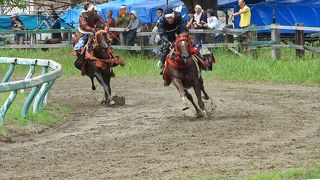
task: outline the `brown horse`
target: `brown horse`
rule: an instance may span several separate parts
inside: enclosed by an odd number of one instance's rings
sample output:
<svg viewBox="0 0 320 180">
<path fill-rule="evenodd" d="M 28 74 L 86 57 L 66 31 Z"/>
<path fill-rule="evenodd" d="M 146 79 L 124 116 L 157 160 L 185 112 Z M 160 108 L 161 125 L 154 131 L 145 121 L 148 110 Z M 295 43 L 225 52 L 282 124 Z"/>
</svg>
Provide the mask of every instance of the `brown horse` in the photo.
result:
<svg viewBox="0 0 320 180">
<path fill-rule="evenodd" d="M 204 95 L 204 99 L 208 100 L 209 98 L 208 94 L 204 90 L 203 80 L 201 76 L 201 71 L 202 67 L 200 62 L 192 58 L 194 54 L 190 52 L 193 49 L 191 41 L 187 34 L 182 34 L 177 37 L 175 42 L 174 47 L 169 54 L 166 59 L 166 65 L 164 71 L 164 78 L 169 86 L 170 82 L 172 82 L 179 92 L 182 99 L 183 105 L 183 110 L 189 109 L 188 105 L 186 101 L 186 96 L 195 108 L 197 117 L 203 117 L 206 113 L 204 102 L 202 101 L 201 94 L 202 91 Z M 200 110 L 196 105 L 191 94 L 189 93 L 187 89 L 191 88 L 192 86 L 197 97 L 198 103 Z"/>
<path fill-rule="evenodd" d="M 82 75 L 88 75 L 91 80 L 92 86 L 92 90 L 96 90 L 96 86 L 94 84 L 94 78 L 96 78 L 103 88 L 105 93 L 105 98 L 102 102 L 109 106 L 115 104 L 113 100 L 112 101 L 110 81 L 111 77 L 115 77 L 113 72 L 112 67 L 119 65 L 123 66 L 124 62 L 117 56 L 112 56 L 112 48 L 109 46 L 112 40 L 108 38 L 108 31 L 104 30 L 99 30 L 101 31 L 96 32 L 93 39 L 93 47 L 90 48 L 90 39 L 84 49 L 85 52 L 81 54 L 77 61 L 75 63 L 76 67 L 81 70 Z"/>
</svg>

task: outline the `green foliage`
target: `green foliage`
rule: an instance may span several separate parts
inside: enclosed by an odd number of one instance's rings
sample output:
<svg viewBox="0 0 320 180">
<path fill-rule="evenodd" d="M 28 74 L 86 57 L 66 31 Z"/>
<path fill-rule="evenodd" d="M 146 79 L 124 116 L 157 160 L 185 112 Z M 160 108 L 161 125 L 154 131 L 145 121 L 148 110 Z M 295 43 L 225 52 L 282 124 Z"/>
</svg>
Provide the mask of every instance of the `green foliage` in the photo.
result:
<svg viewBox="0 0 320 180">
<path fill-rule="evenodd" d="M 16 6 L 20 8 L 25 8 L 27 4 L 27 2 L 19 0 L 0 0 L 0 5 L 12 6 Z"/>
<path fill-rule="evenodd" d="M 301 179 L 309 179 L 314 178 L 312 179 L 319 178 L 320 178 L 320 165 L 314 165 L 316 166 L 305 168 L 291 168 L 283 172 L 277 171 L 266 172 L 255 175 L 249 176 L 244 179 L 248 180 L 282 180 Z"/>
</svg>

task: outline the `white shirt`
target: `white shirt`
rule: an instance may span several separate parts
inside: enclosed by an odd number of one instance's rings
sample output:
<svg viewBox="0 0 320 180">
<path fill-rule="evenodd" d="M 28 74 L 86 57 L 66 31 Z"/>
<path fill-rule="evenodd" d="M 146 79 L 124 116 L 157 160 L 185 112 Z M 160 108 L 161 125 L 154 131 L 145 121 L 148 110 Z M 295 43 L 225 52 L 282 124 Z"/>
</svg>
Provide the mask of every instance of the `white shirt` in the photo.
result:
<svg viewBox="0 0 320 180">
<path fill-rule="evenodd" d="M 195 13 L 194 16 L 194 20 L 197 22 L 195 23 L 200 23 L 201 15 L 202 17 L 203 9 L 199 14 Z"/>
<path fill-rule="evenodd" d="M 208 28 L 218 30 L 223 30 L 224 26 L 224 24 L 218 20 L 215 16 L 212 16 L 207 18 Z M 218 36 L 219 34 L 220 33 L 215 33 L 215 36 Z"/>
</svg>

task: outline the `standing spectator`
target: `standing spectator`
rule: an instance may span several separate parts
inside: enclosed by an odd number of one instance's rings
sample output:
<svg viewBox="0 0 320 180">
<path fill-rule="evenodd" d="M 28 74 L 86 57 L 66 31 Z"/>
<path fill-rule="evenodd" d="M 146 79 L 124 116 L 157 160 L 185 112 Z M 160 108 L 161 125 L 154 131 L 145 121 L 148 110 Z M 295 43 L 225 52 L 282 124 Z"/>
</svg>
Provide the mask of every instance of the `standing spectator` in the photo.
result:
<svg viewBox="0 0 320 180">
<path fill-rule="evenodd" d="M 152 30 L 152 32 L 157 32 L 158 30 L 158 23 L 159 23 L 161 18 L 163 15 L 163 9 L 161 8 L 157 8 L 156 12 L 157 18 L 158 18 L 156 23 Z M 149 44 L 151 45 L 155 45 L 159 43 L 160 39 L 160 36 L 158 35 L 152 35 L 149 40 Z"/>
<path fill-rule="evenodd" d="M 207 22 L 208 23 L 204 24 L 204 27 L 217 30 L 223 30 L 224 26 L 224 24 L 215 16 L 216 12 L 212 9 L 208 9 L 206 12 L 207 14 Z M 216 43 L 221 43 L 223 38 L 223 35 L 219 33 L 215 33 L 211 35 L 213 36 L 213 42 Z"/>
<path fill-rule="evenodd" d="M 124 28 L 128 26 L 130 18 L 129 13 L 128 15 L 126 7 L 125 5 L 121 5 L 119 15 L 116 20 L 116 23 L 117 27 Z"/>
<path fill-rule="evenodd" d="M 205 13 L 200 5 L 196 5 L 195 7 L 195 11 L 194 18 L 193 27 L 196 29 L 205 29 L 204 24 L 207 23 L 207 18 L 206 13 Z M 205 43 L 206 34 L 201 33 L 200 35 L 199 33 L 195 35 L 196 39 L 196 43 L 198 44 Z"/>
<path fill-rule="evenodd" d="M 230 19 L 234 16 L 240 15 L 240 28 L 244 28 L 250 26 L 251 22 L 251 11 L 249 7 L 245 4 L 245 0 L 239 0 L 238 3 L 239 7 L 240 5 L 240 9 L 239 11 L 235 13 L 231 13 L 230 15 Z"/>
<path fill-rule="evenodd" d="M 12 30 L 15 31 L 19 31 L 24 30 L 24 24 L 22 22 L 16 14 L 12 14 L 14 15 L 11 15 L 12 25 L 11 23 L 12 27 Z M 18 44 L 24 44 L 25 34 L 15 34 L 14 39 L 15 43 Z"/>
<path fill-rule="evenodd" d="M 240 28 L 245 28 L 250 26 L 251 24 L 251 11 L 249 7 L 245 4 L 245 0 L 238 0 L 238 4 L 240 8 L 240 10 L 239 11 L 235 13 L 231 13 L 230 15 L 230 19 L 235 16 L 240 15 Z M 244 46 L 244 50 L 247 52 L 248 51 L 249 35 L 247 31 L 240 37 L 241 44 Z"/>
<path fill-rule="evenodd" d="M 112 17 L 113 13 L 111 10 L 108 10 L 106 13 L 107 21 L 107 25 L 108 23 L 109 27 L 116 27 L 116 23 L 114 18 Z M 115 32 L 111 31 L 113 32 L 109 32 L 113 35 L 109 38 L 114 39 L 114 37 L 118 37 L 118 33 L 116 32 Z M 116 42 L 117 41 L 113 41 L 112 39 L 112 44 L 115 44 Z"/>
<path fill-rule="evenodd" d="M 157 22 L 157 26 L 158 24 L 159 23 L 161 18 L 163 15 L 163 9 L 161 8 L 157 8 L 157 14 L 156 14 L 158 19 Z"/>
<path fill-rule="evenodd" d="M 189 29 L 193 29 L 194 28 L 193 25 L 194 21 L 195 23 L 194 18 L 195 11 L 190 11 L 188 15 L 189 19 L 187 22 L 186 27 Z"/>
<path fill-rule="evenodd" d="M 106 12 L 107 22 L 110 28 L 111 27 L 116 27 L 116 23 L 114 18 L 112 17 L 113 13 L 111 10 L 109 10 Z"/>
<path fill-rule="evenodd" d="M 130 20 L 129 24 L 125 29 L 124 36 L 125 34 L 125 41 L 127 46 L 132 46 L 134 42 L 134 40 L 136 36 L 136 32 L 139 27 L 141 27 L 142 24 L 140 19 L 138 17 L 136 13 L 136 11 L 132 10 L 130 13 Z"/>
<path fill-rule="evenodd" d="M 48 23 L 47 19 L 44 21 L 46 25 L 48 28 L 49 29 L 61 29 L 61 25 L 59 20 L 58 19 L 58 14 L 54 12 L 54 13 L 51 14 L 50 19 L 52 23 L 50 26 L 49 21 Z M 51 37 L 52 38 L 48 40 L 44 43 L 49 44 L 56 44 L 61 42 L 62 38 L 61 33 L 52 33 Z"/>
</svg>

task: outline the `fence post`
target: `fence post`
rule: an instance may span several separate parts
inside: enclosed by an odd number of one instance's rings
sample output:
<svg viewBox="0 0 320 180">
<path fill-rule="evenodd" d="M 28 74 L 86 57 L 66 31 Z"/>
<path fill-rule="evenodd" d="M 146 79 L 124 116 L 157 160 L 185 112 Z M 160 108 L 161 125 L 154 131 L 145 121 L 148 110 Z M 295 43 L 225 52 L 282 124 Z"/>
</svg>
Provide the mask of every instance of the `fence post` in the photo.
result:
<svg viewBox="0 0 320 180">
<path fill-rule="evenodd" d="M 234 43 L 234 38 L 233 34 L 226 34 L 225 37 L 225 42 L 228 43 Z M 226 28 L 229 29 L 233 29 L 233 25 L 227 25 Z"/>
<path fill-rule="evenodd" d="M 124 36 L 123 32 L 119 32 L 120 44 L 121 46 L 125 46 L 125 43 Z"/>
<path fill-rule="evenodd" d="M 295 33 L 295 41 L 296 45 L 304 45 L 304 31 L 302 30 L 296 30 Z M 300 58 L 304 56 L 304 50 L 298 49 L 296 49 L 296 56 Z M 302 27 L 305 25 L 302 23 L 297 23 L 296 26 L 298 27 Z"/>
<path fill-rule="evenodd" d="M 72 32 L 69 32 L 68 35 L 68 43 L 70 44 L 74 43 L 72 41 Z"/>
<path fill-rule="evenodd" d="M 257 31 L 255 30 L 251 30 L 253 31 L 248 31 L 249 39 L 248 45 L 248 49 L 249 53 L 254 53 L 254 52 L 256 48 L 257 47 L 252 48 L 250 45 L 250 41 L 253 40 L 251 41 L 256 41 L 257 39 Z M 251 27 L 254 28 L 257 26 L 254 24 L 252 24 Z"/>
<path fill-rule="evenodd" d="M 276 42 L 275 43 L 275 45 L 279 45 L 280 43 L 280 31 L 278 27 L 277 28 L 277 24 L 272 24 L 271 27 L 272 32 L 271 33 L 271 37 L 272 41 Z M 279 59 L 281 55 L 281 53 L 280 48 L 273 47 L 272 50 L 272 58 L 275 59 Z"/>
</svg>

